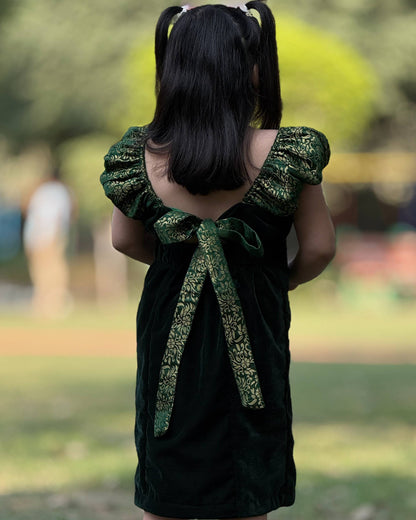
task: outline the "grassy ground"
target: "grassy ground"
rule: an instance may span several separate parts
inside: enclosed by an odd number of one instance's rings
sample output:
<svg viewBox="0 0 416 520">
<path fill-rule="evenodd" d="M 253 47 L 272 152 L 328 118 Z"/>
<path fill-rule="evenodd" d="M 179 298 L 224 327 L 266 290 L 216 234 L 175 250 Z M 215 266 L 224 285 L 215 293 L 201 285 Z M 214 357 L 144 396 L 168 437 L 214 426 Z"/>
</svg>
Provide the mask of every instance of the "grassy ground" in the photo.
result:
<svg viewBox="0 0 416 520">
<path fill-rule="evenodd" d="M 29 312 L 2 311 L 0 315 L 0 520 L 138 520 L 142 513 L 133 504 L 133 479 L 136 463 L 133 439 L 135 368 L 134 322 L 137 303 L 98 309 L 89 305 L 78 305 L 70 314 L 54 321 L 43 321 L 30 316 Z M 313 290 L 306 288 L 291 294 L 293 316 L 291 333 L 295 450 L 298 473 L 296 506 L 270 513 L 269 520 L 412 520 L 416 517 L 416 470 L 415 407 L 416 353 L 413 340 L 416 336 L 415 303 L 397 305 L 390 299 L 379 295 L 372 300 L 350 290 L 353 305 L 333 295 L 329 285 L 317 301 Z"/>
<path fill-rule="evenodd" d="M 133 443 L 135 361 L 129 358 L 47 357 L 3 357 L 0 366 L 0 414 L 3 419 L 1 429 L 0 520 L 77 520 L 138 519 L 141 513 L 132 503 L 133 481 L 136 459 Z M 292 380 L 295 419 L 294 432 L 296 441 L 295 454 L 298 470 L 298 495 L 295 507 L 271 513 L 268 519 L 319 520 L 413 520 L 416 515 L 414 492 L 416 481 L 416 458 L 414 396 L 415 366 L 293 363 Z"/>
<path fill-rule="evenodd" d="M 416 333 L 416 301 L 397 305 L 393 300 L 379 296 L 376 301 L 363 298 L 363 291 L 350 306 L 342 298 L 331 295 L 317 297 L 311 288 L 303 287 L 291 294 L 292 324 L 290 335 L 294 360 L 325 362 L 362 362 L 371 364 L 386 363 L 416 363 L 416 351 L 413 344 Z M 23 312 L 0 310 L 0 355 L 24 354 L 85 355 L 122 355 L 133 356 L 135 347 L 135 318 L 137 302 L 96 308 L 90 304 L 79 304 L 68 314 L 54 321 L 39 320 L 31 315 L 28 309 Z"/>
</svg>

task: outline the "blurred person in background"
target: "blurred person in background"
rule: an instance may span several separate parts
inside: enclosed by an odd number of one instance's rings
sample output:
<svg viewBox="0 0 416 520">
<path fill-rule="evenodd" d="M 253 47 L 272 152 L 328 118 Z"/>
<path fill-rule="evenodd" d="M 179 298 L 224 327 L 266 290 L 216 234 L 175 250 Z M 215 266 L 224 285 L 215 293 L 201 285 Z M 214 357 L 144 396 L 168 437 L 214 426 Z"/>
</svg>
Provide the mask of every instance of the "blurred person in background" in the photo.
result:
<svg viewBox="0 0 416 520">
<path fill-rule="evenodd" d="M 35 314 L 47 317 L 58 317 L 67 311 L 71 300 L 69 290 L 69 268 L 66 253 L 69 237 L 71 221 L 75 214 L 75 199 L 68 187 L 61 181 L 59 168 L 55 167 L 50 175 L 35 189 L 23 211 L 25 218 L 23 233 L 23 241 L 31 279 L 33 284 L 33 293 L 32 306 Z"/>
</svg>

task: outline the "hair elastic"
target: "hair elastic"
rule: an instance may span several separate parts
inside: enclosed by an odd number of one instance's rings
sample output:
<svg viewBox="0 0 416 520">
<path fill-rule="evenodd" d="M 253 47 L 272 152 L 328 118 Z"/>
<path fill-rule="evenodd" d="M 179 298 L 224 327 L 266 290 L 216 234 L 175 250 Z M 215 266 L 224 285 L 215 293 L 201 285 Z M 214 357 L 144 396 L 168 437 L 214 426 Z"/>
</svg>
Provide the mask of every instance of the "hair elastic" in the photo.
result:
<svg viewBox="0 0 416 520">
<path fill-rule="evenodd" d="M 227 6 L 237 8 L 244 12 L 247 16 L 253 16 L 246 5 L 244 4 L 240 4 L 236 6 Z M 187 4 L 188 5 L 181 6 L 182 10 L 177 16 L 178 16 L 178 18 L 185 13 L 189 11 L 189 10 L 193 8 L 191 6 Z"/>
<path fill-rule="evenodd" d="M 191 6 L 187 4 L 188 5 L 181 6 L 181 10 L 182 9 L 175 17 L 174 22 L 176 22 L 180 17 L 191 9 L 193 8 Z"/>
<path fill-rule="evenodd" d="M 239 9 L 245 13 L 247 17 L 248 16 L 253 16 L 249 9 L 248 8 L 245 4 L 240 4 L 236 6 L 227 5 L 227 7 L 231 7 L 234 8 Z"/>
</svg>

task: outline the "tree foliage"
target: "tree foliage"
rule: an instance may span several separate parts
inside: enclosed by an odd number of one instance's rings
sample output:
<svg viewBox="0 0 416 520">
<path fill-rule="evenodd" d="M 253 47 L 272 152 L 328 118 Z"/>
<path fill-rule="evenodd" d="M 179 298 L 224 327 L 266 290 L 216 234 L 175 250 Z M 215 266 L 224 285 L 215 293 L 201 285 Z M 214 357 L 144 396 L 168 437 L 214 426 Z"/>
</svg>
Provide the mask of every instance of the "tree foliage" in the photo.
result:
<svg viewBox="0 0 416 520">
<path fill-rule="evenodd" d="M 381 91 L 372 124 L 362 141 L 361 149 L 393 149 L 414 150 L 414 137 L 416 130 L 416 68 L 413 63 L 416 52 L 416 0 L 330 0 L 298 0 L 294 2 L 290 0 L 271 0 L 270 5 L 276 6 L 276 12 L 286 11 L 336 36 L 351 45 L 368 60 L 380 79 Z"/>
<path fill-rule="evenodd" d="M 17 145 L 23 146 L 36 140 L 45 140 L 54 146 L 72 137 L 99 131 L 115 131 L 106 122 L 113 124 L 125 92 L 125 56 L 130 55 L 138 41 L 150 36 L 161 9 L 173 3 L 168 0 L 155 0 L 146 3 L 133 0 L 89 0 L 85 2 L 69 0 L 3 0 L 0 7 L 0 108 L 2 115 L 0 122 L 0 132 Z M 416 101 L 416 69 L 413 65 L 413 57 L 416 53 L 416 19 L 415 0 L 330 0 L 278 0 L 270 0 L 278 21 L 278 39 L 284 38 L 286 21 L 280 13 L 288 13 L 343 41 L 361 53 L 376 71 L 382 83 L 382 94 L 376 107 L 376 113 L 363 146 L 374 148 L 391 143 L 402 148 L 413 147 L 414 113 Z M 331 44 L 328 39 L 328 46 L 321 49 L 322 61 L 330 61 L 332 52 Z M 288 112 L 291 105 L 289 90 L 284 85 Z M 316 40 L 310 31 L 304 38 Z M 336 67 L 342 75 L 343 62 Z M 285 51 L 282 39 L 281 52 Z"/>
<path fill-rule="evenodd" d="M 357 146 L 363 133 L 367 129 L 373 115 L 378 93 L 378 82 L 370 64 L 363 59 L 352 47 L 343 42 L 338 38 L 292 18 L 281 16 L 279 20 L 278 41 L 284 109 L 283 125 L 307 125 L 319 128 L 327 134 L 334 147 L 348 147 Z"/>
<path fill-rule="evenodd" d="M 16 0 L 14 8 L 6 12 L 0 35 L 0 109 L 2 115 L 0 122 L 0 131 L 18 144 L 43 139 L 55 145 L 71 137 L 101 130 L 105 127 L 109 108 L 122 94 L 120 77 L 123 60 L 131 45 L 136 41 L 142 27 L 147 25 L 154 16 L 149 8 L 159 11 L 166 2 L 155 0 L 151 4 L 129 0 L 89 0 L 85 2 L 69 0 Z"/>
</svg>

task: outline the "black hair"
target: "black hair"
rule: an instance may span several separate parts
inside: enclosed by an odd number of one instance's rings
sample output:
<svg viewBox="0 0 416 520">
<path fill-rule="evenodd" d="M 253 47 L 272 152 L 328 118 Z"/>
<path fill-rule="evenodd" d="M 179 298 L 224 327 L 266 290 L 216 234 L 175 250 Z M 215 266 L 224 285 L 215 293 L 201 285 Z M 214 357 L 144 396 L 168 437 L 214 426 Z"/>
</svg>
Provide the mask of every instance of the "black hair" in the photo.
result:
<svg viewBox="0 0 416 520">
<path fill-rule="evenodd" d="M 153 120 L 149 125 L 146 147 L 153 153 L 169 153 L 168 179 L 186 187 L 191 194 L 205 194 L 220 189 L 231 190 L 242 186 L 249 178 L 246 165 L 247 131 L 250 124 L 260 128 L 279 129 L 282 109 L 274 17 L 270 9 L 261 1 L 250 1 L 246 7 L 259 13 L 261 25 L 254 16 L 248 16 L 242 9 L 216 5 L 207 5 L 194 8 L 182 14 L 182 7 L 169 7 L 161 14 L 156 29 L 155 49 L 156 61 L 156 87 L 157 105 Z M 253 84 L 253 71 L 256 64 L 259 72 L 259 84 L 257 89 Z M 173 21 L 173 27 L 169 35 L 169 28 Z"/>
</svg>

